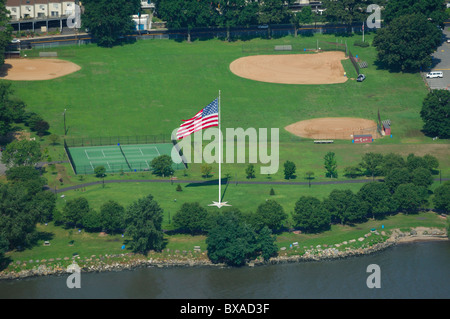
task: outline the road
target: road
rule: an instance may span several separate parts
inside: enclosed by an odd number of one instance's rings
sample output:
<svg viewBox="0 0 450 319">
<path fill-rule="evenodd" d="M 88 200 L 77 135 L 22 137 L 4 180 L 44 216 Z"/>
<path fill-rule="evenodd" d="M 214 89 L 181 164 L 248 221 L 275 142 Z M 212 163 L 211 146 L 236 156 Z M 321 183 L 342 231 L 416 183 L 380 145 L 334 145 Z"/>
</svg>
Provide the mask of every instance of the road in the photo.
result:
<svg viewBox="0 0 450 319">
<path fill-rule="evenodd" d="M 447 39 L 450 39 L 450 26 L 446 26 L 443 32 L 444 33 L 443 40 L 442 44 L 438 47 L 436 51 L 432 56 L 433 60 L 432 71 L 442 71 L 445 77 L 441 78 L 426 79 L 427 83 L 431 89 L 448 89 L 450 86 L 450 43 L 447 43 Z"/>
<path fill-rule="evenodd" d="M 52 189 L 47 186 L 47 190 L 51 191 L 56 194 L 61 193 L 67 191 L 78 189 L 90 186 L 97 185 L 113 183 L 167 183 L 188 184 L 192 184 L 192 186 L 211 185 L 218 184 L 218 180 L 203 181 L 195 180 L 176 180 L 172 181 L 170 180 L 148 179 L 143 180 L 141 179 L 135 180 L 130 179 L 126 180 L 101 180 L 67 187 L 59 189 Z M 228 183 L 233 184 L 249 184 L 276 185 L 308 185 L 310 182 L 280 181 L 234 181 L 232 180 Z M 311 186 L 318 185 L 343 184 L 355 184 L 371 182 L 373 179 L 365 179 L 359 180 L 340 180 L 316 182 L 311 182 Z M 435 181 L 446 181 L 450 180 L 449 178 L 436 178 Z M 226 178 L 222 179 L 222 185 L 226 184 Z M 380 179 L 375 179 L 375 181 L 383 181 Z"/>
</svg>

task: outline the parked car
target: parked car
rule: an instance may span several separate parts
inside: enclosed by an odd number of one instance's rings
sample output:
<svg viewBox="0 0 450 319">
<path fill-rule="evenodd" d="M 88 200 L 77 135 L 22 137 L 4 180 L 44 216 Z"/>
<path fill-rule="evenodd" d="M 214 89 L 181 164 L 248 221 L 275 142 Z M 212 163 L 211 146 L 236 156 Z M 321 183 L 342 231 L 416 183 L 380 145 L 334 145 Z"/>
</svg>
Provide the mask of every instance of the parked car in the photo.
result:
<svg viewBox="0 0 450 319">
<path fill-rule="evenodd" d="M 21 42 L 20 39 L 15 38 L 10 42 L 13 43 L 20 43 Z"/>
<path fill-rule="evenodd" d="M 357 78 L 357 81 L 360 82 L 364 81 L 366 77 L 365 76 L 364 74 L 359 74 Z"/>
<path fill-rule="evenodd" d="M 443 72 L 441 71 L 431 71 L 433 72 L 429 72 L 426 76 L 426 78 L 443 78 Z"/>
<path fill-rule="evenodd" d="M 450 43 L 450 39 L 447 39 L 447 43 Z"/>
</svg>

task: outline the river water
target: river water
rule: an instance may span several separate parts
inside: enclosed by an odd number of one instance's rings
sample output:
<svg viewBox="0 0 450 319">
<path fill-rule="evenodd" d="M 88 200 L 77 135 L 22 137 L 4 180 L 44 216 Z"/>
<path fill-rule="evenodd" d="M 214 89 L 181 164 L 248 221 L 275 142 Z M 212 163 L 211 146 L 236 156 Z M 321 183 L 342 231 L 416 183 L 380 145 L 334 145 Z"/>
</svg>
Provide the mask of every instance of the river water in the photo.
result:
<svg viewBox="0 0 450 319">
<path fill-rule="evenodd" d="M 265 266 L 234 268 L 194 267 L 160 268 L 142 268 L 128 271 L 97 273 L 81 273 L 81 288 L 67 288 L 66 281 L 69 275 L 25 279 L 13 281 L 0 281 L 0 298 L 37 298 L 41 299 L 54 298 L 113 298 L 200 299 L 317 299 L 323 298 L 356 299 L 367 298 L 450 299 L 450 241 L 444 242 L 423 242 L 397 245 L 388 249 L 371 255 L 331 261 L 294 263 Z M 367 288 L 366 280 L 372 273 L 367 271 L 367 265 L 375 264 L 379 266 L 381 288 Z"/>
</svg>

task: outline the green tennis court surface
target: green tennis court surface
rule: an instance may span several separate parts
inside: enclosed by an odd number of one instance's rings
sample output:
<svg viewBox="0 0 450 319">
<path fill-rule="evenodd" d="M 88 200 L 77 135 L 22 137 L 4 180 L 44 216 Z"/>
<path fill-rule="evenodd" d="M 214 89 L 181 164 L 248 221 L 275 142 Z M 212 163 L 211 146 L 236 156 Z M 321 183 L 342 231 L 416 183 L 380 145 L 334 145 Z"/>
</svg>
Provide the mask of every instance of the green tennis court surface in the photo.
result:
<svg viewBox="0 0 450 319">
<path fill-rule="evenodd" d="M 108 146 L 80 147 L 68 147 L 73 167 L 77 174 L 93 174 L 96 166 L 101 166 L 105 167 L 107 173 L 122 172 L 128 172 L 147 171 L 151 170 L 151 162 L 154 158 L 164 154 L 170 156 L 173 144 L 153 144 L 131 145 L 119 145 Z M 174 164 L 174 169 L 179 169 L 184 168 L 183 164 Z"/>
</svg>

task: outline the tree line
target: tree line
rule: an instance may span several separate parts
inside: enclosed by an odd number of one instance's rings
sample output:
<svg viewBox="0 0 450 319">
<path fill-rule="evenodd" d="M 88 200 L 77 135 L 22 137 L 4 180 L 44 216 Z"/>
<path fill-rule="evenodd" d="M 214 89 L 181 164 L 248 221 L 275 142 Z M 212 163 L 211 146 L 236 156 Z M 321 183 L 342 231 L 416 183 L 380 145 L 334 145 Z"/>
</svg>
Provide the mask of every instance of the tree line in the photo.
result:
<svg viewBox="0 0 450 319">
<path fill-rule="evenodd" d="M 254 212 L 243 212 L 236 207 L 227 208 L 219 211 L 205 208 L 197 202 L 184 202 L 173 217 L 172 227 L 175 231 L 192 235 L 203 234 L 207 236 L 207 249 L 209 258 L 214 262 L 224 262 L 231 265 L 242 265 L 248 260 L 260 256 L 266 260 L 276 254 L 278 250 L 275 244 L 276 234 L 289 229 L 298 229 L 307 233 L 319 233 L 328 229 L 336 223 L 353 225 L 365 221 L 369 218 L 382 219 L 389 215 L 401 212 L 408 214 L 417 212 L 428 207 L 430 203 L 432 176 L 439 164 L 433 156 L 427 155 L 422 157 L 411 154 L 405 158 L 395 154 L 388 154 L 381 157 L 376 152 L 363 155 L 363 163 L 371 163 L 367 168 L 367 174 L 384 173 L 384 181 L 375 181 L 364 184 L 356 194 L 350 190 L 335 189 L 324 199 L 308 196 L 299 196 L 290 215 L 276 200 L 269 199 L 260 204 Z M 37 223 L 53 222 L 68 229 L 81 228 L 89 232 L 105 231 L 111 234 L 124 233 L 128 235 L 130 248 L 135 252 L 145 253 L 151 250 L 161 251 L 165 245 L 164 234 L 162 226 L 163 210 L 152 195 L 141 198 L 126 207 L 112 200 L 105 202 L 98 211 L 90 207 L 88 200 L 83 197 L 68 200 L 61 210 L 56 209 L 54 194 L 43 189 L 47 181 L 41 176 L 40 171 L 29 165 L 19 165 L 8 169 L 6 175 L 8 183 L 0 185 L 0 256 L 10 249 L 24 249 L 32 246 L 41 238 L 35 227 Z M 446 213 L 450 212 L 450 182 L 446 182 L 435 189 L 433 199 L 434 209 Z"/>
</svg>

